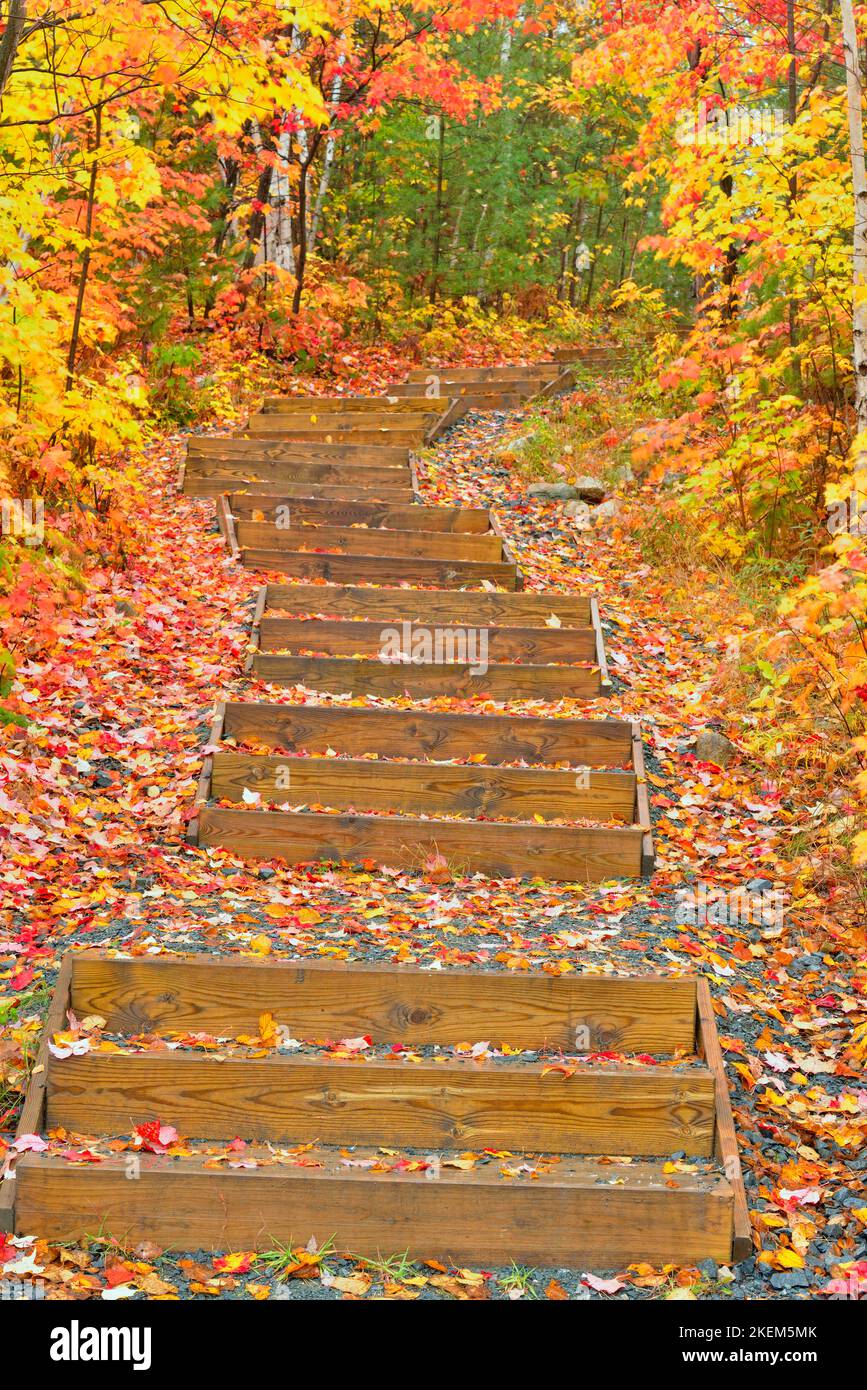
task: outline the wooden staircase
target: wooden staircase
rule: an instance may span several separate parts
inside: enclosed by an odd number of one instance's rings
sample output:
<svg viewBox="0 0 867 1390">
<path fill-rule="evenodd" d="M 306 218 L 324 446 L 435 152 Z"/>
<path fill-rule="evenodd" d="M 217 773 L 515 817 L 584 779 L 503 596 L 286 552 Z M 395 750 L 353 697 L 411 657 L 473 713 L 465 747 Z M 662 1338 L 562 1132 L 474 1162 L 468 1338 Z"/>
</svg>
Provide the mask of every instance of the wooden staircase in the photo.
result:
<svg viewBox="0 0 867 1390">
<path fill-rule="evenodd" d="M 1 1195 L 0 1227 L 60 1241 L 112 1236 L 128 1248 L 143 1240 L 178 1249 L 265 1249 L 333 1240 L 336 1252 L 373 1258 L 406 1250 L 411 1257 L 466 1263 L 618 1268 L 635 1261 L 694 1263 L 705 1257 L 723 1263 L 743 1257 L 749 1249 L 743 1189 L 707 985 L 691 979 L 488 973 L 310 961 L 270 962 L 168 956 L 133 960 L 88 950 L 66 956 L 21 1123 L 65 1132 L 64 1152 L 25 1152 Z M 87 1054 L 57 1059 L 46 1046 L 70 1010 L 77 1019 L 102 1019 Z M 157 1117 L 179 1135 L 151 1154 L 133 1132 Z M 327 1044 L 342 1037 L 365 1045 L 366 1057 Z M 493 1056 L 474 1061 L 468 1045 L 482 1037 Z M 178 1044 L 165 1051 L 142 1050 L 141 1038 Z M 83 1164 L 68 1161 L 78 1148 L 90 1156 Z"/>
<path fill-rule="evenodd" d="M 750 1230 L 724 1071 L 707 984 L 691 979 L 419 968 L 310 960 L 269 962 L 165 955 L 135 959 L 87 950 L 64 958 L 18 1132 L 61 1131 L 65 1142 L 20 1155 L 0 1191 L 0 1228 L 72 1241 L 94 1234 L 182 1249 L 265 1249 L 333 1238 L 338 1252 L 371 1257 L 398 1253 L 459 1263 L 621 1268 L 631 1262 L 730 1262 L 751 1252 Z M 598 700 L 610 689 L 598 603 L 592 595 L 523 592 L 519 568 L 492 514 L 475 508 L 420 506 L 413 453 L 469 409 L 505 409 L 571 383 L 557 362 L 524 367 L 422 370 L 382 398 L 271 398 L 236 437 L 191 439 L 180 485 L 188 495 L 213 498 L 228 551 L 244 567 L 284 578 L 259 588 L 246 667 L 253 680 L 300 689 L 304 703 L 232 702 L 216 708 L 188 842 L 253 860 L 395 867 L 573 882 L 634 878 L 653 873 L 653 847 L 640 726 L 617 719 L 489 713 L 490 701 Z M 90 1019 L 84 1055 L 53 1056 L 47 1045 L 74 1020 Z M 164 1153 L 148 1151 L 131 1131 L 158 1118 L 181 1135 Z M 411 703 L 441 696 L 485 700 L 485 713 L 434 710 Z"/>
<path fill-rule="evenodd" d="M 532 400 L 558 394 L 572 385 L 573 377 L 568 367 L 556 361 L 522 365 L 473 368 L 431 365 L 411 370 L 406 382 L 389 386 L 388 395 L 420 403 L 432 397 L 450 397 L 455 403 L 452 414 L 461 404 L 465 410 L 512 410 Z"/>
</svg>

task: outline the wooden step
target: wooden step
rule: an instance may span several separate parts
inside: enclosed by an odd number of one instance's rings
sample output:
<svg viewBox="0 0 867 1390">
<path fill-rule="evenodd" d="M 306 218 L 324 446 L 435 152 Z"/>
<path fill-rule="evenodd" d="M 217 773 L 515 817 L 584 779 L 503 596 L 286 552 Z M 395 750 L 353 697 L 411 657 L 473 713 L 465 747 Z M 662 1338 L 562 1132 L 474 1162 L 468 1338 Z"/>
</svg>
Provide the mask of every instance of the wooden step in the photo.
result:
<svg viewBox="0 0 867 1390">
<path fill-rule="evenodd" d="M 304 499 L 297 496 L 282 497 L 277 493 L 236 492 L 229 496 L 229 507 L 236 520 L 280 523 L 288 514 L 293 524 L 382 527 L 406 531 L 449 532 L 472 535 L 490 533 L 490 515 L 485 509 L 441 507 L 417 504 L 401 505 L 363 501 L 319 499 Z"/>
<path fill-rule="evenodd" d="M 447 366 L 432 365 L 411 369 L 408 374 L 408 381 L 422 384 L 432 377 L 444 378 L 458 382 L 481 382 L 514 378 L 541 380 L 553 379 L 560 371 L 560 361 L 529 363 L 530 364 L 505 364 L 481 367 Z"/>
<path fill-rule="evenodd" d="M 586 1033 L 587 1050 L 657 1054 L 692 1053 L 697 1046 L 696 980 L 657 975 L 610 976 L 568 973 L 558 977 L 533 968 L 519 973 L 451 968 L 433 971 L 416 966 L 341 961 L 310 957 L 292 961 L 195 955 L 115 956 L 92 948 L 70 956 L 71 978 L 67 1003 L 78 1018 L 102 1017 L 109 1031 L 128 1034 L 204 1033 L 221 1037 L 257 1033 L 263 1011 L 295 1029 L 299 1037 L 336 1038 L 370 1035 L 373 1045 L 397 1041 L 414 1046 L 450 1046 L 483 1038 L 498 1046 L 574 1050 L 578 1029 Z M 63 1027 L 63 1011 L 54 1027 Z M 294 912 L 287 906 L 287 923 Z"/>
<path fill-rule="evenodd" d="M 641 747 L 638 726 L 623 720 L 432 712 L 424 710 L 278 704 L 252 701 L 221 704 L 215 717 L 216 742 L 223 738 L 274 749 L 323 754 L 329 749 L 350 756 L 373 753 L 386 758 L 398 751 L 401 757 L 445 761 L 485 756 L 488 766 L 522 761 L 530 765 L 605 768 L 631 767 L 637 777 L 644 777 L 635 760 Z"/>
<path fill-rule="evenodd" d="M 336 1252 L 373 1257 L 405 1249 L 410 1257 L 488 1266 L 516 1261 L 547 1267 L 611 1268 L 635 1262 L 730 1263 L 752 1252 L 750 1229 L 726 1082 L 707 984 L 691 979 L 471 971 L 309 960 L 275 961 L 194 956 L 127 957 L 89 950 L 64 957 L 19 1123 L 18 1136 L 63 1126 L 65 1151 L 91 1146 L 99 1161 L 75 1165 L 53 1149 L 22 1153 L 0 1189 L 0 1230 L 36 1231 L 56 1243 L 92 1235 L 190 1250 L 263 1249 L 333 1239 Z M 480 1035 L 512 1050 L 551 1048 L 587 1055 L 558 1070 L 535 1061 L 440 1059 L 352 1061 L 312 1049 L 290 1056 L 257 1046 L 256 1056 L 176 1051 L 99 1051 L 59 1059 L 47 1045 L 68 1020 L 98 1016 L 113 1033 L 173 1035 L 258 1036 L 264 1011 L 274 1030 L 290 1024 L 292 1036 L 369 1037 L 375 1045 L 466 1047 Z M 158 1115 L 185 1135 L 180 1156 L 110 1151 L 111 1139 Z M 655 1053 L 657 1064 L 596 1062 L 601 1047 Z M 255 1140 L 231 1168 L 207 1140 L 227 1143 L 238 1135 Z M 688 1163 L 664 1161 L 680 1149 Z"/>
<path fill-rule="evenodd" d="M 441 531 L 404 530 L 377 526 L 345 526 L 323 524 L 317 520 L 309 524 L 283 527 L 272 522 L 236 520 L 235 528 L 238 545 L 243 549 L 296 551 L 306 549 L 358 555 L 393 555 L 429 558 L 500 562 L 503 558 L 502 538 L 495 533 L 476 534 Z"/>
<path fill-rule="evenodd" d="M 218 707 L 208 743 L 216 748 L 223 740 L 254 743 L 257 751 L 219 750 L 206 756 L 188 836 L 192 844 L 229 850 L 243 858 L 380 864 L 418 869 L 431 857 L 441 856 L 455 873 L 481 872 L 495 878 L 537 874 L 558 881 L 590 881 L 651 873 L 654 860 L 638 726 L 617 723 L 600 735 L 594 734 L 595 721 L 525 720 L 519 717 L 431 715 L 402 711 L 230 705 Z M 528 755 L 538 761 L 540 747 L 551 761 L 569 761 L 572 768 L 511 768 L 493 766 Z M 595 777 L 589 769 L 614 746 L 631 767 Z M 445 765 L 448 758 L 483 755 L 493 765 Z M 309 754 L 327 753 L 295 766 L 296 759 L 279 755 L 280 748 Z M 245 790 L 261 795 L 263 810 L 240 804 Z M 392 761 L 397 749 L 403 757 L 438 758 L 420 763 Z M 549 823 L 555 819 L 596 821 L 589 825 Z M 381 754 L 375 763 L 354 757 L 359 752 Z M 232 806 L 214 804 L 235 796 Z"/>
<path fill-rule="evenodd" d="M 389 392 L 376 396 L 342 396 L 322 397 L 312 396 L 304 397 L 269 395 L 264 398 L 261 412 L 271 414 L 282 414 L 306 410 L 319 413 L 324 411 L 350 413 L 362 415 L 381 413 L 385 410 L 392 412 L 428 410 L 427 406 L 414 401 L 403 400 Z M 447 399 L 437 400 L 437 406 L 445 410 L 451 402 Z"/>
<path fill-rule="evenodd" d="M 402 621 L 399 625 L 335 619 L 278 619 L 261 617 L 253 634 L 249 667 L 262 680 L 337 692 L 486 695 L 496 698 L 555 699 L 563 697 L 593 699 L 609 692 L 606 667 L 596 664 L 604 647 L 598 625 L 581 629 L 433 626 Z"/>
<path fill-rule="evenodd" d="M 257 604 L 247 666 L 263 681 L 342 693 L 425 696 L 431 694 L 533 699 L 596 698 L 611 692 L 596 602 L 589 605 L 590 624 L 580 628 L 562 628 L 478 625 L 484 609 L 480 602 L 476 614 L 467 604 L 468 623 L 451 622 L 433 626 L 408 620 L 352 621 L 335 618 L 270 618 L 264 613 L 268 591 Z M 319 607 L 326 599 L 314 594 L 310 601 Z M 408 611 L 405 594 L 400 607 Z"/>
<path fill-rule="evenodd" d="M 349 1060 L 314 1054 L 265 1057 L 214 1056 L 172 1051 L 136 1053 L 89 1052 L 86 1056 L 48 1059 L 46 1127 L 117 1136 L 158 1116 L 168 1117 L 181 1134 L 214 1140 L 225 1136 L 279 1143 L 307 1143 L 313 1135 L 321 1143 L 343 1145 L 372 1144 L 403 1147 L 488 1149 L 538 1152 L 659 1156 L 682 1150 L 693 1156 L 711 1156 L 714 1142 L 714 1078 L 707 1067 L 578 1066 L 570 1077 L 537 1062 L 452 1060 L 411 1062 L 377 1057 Z"/>
<path fill-rule="evenodd" d="M 413 500 L 417 478 L 405 450 L 403 461 L 391 460 L 392 450 L 384 451 L 386 458 L 378 463 L 375 450 L 366 461 L 345 463 L 316 454 L 311 459 L 271 457 L 268 449 L 260 458 L 253 452 L 189 457 L 181 468 L 180 490 L 191 496 L 212 496 L 246 487 L 253 487 L 258 491 L 315 492 L 322 486 L 335 487 L 354 500 Z"/>
<path fill-rule="evenodd" d="M 212 754 L 210 797 L 215 800 L 242 803 L 244 791 L 260 794 L 263 804 L 326 805 L 342 809 L 361 806 L 374 811 L 394 810 L 410 814 L 494 816 L 528 819 L 540 816 L 545 820 L 568 818 L 631 823 L 635 811 L 636 783 L 634 773 L 623 771 L 591 771 L 579 779 L 573 770 L 447 765 L 327 757 L 309 758 L 222 751 Z"/>
<path fill-rule="evenodd" d="M 437 410 L 384 409 L 376 412 L 367 412 L 301 408 L 297 409 L 288 408 L 278 412 L 252 414 L 244 428 L 246 432 L 289 433 L 297 428 L 305 429 L 311 427 L 319 431 L 353 432 L 357 430 L 382 432 L 384 437 L 393 432 L 402 433 L 413 430 L 421 439 L 427 429 L 433 425 L 441 412 Z"/>
<path fill-rule="evenodd" d="M 187 447 L 188 457 L 205 459 L 231 457 L 253 457 L 260 461 L 307 463 L 352 464 L 361 465 L 373 463 L 378 466 L 401 466 L 409 464 L 410 452 L 408 446 L 353 444 L 329 444 L 317 441 L 286 441 L 236 436 L 195 436 L 189 439 Z"/>
<path fill-rule="evenodd" d="M 313 1149 L 293 1163 L 232 1170 L 204 1159 L 171 1160 L 143 1154 L 136 1180 L 131 1182 L 122 1156 L 80 1167 L 56 1157 L 26 1153 L 18 1162 L 16 1228 L 21 1234 L 36 1231 L 55 1242 L 75 1241 L 94 1234 L 118 1239 L 125 1248 L 146 1241 L 181 1250 L 266 1250 L 290 1244 L 301 1249 L 313 1238 L 321 1245 L 333 1238 L 337 1253 L 378 1259 L 398 1251 L 412 1258 L 486 1267 L 510 1264 L 563 1268 L 618 1269 L 635 1262 L 693 1265 L 708 1257 L 723 1265 L 733 1260 L 733 1198 L 730 1184 L 717 1173 L 669 1173 L 661 1162 L 613 1166 L 603 1161 L 562 1160 L 554 1168 L 520 1172 L 521 1162 L 507 1160 L 469 1170 L 426 1162 L 416 1171 L 397 1171 L 379 1152 L 352 1154 L 354 1164 L 370 1162 L 372 1167 L 348 1166 L 340 1152 Z"/>
<path fill-rule="evenodd" d="M 442 649 L 449 654 L 446 659 L 453 659 L 452 650 L 461 650 L 460 636 L 468 629 L 457 625 L 432 627 L 404 620 L 400 627 L 394 625 L 383 627 L 383 622 L 330 618 L 283 618 L 264 616 L 259 623 L 257 650 L 262 653 L 310 651 L 335 656 L 382 656 L 397 632 L 408 653 L 421 646 L 431 633 L 443 633 Z M 495 626 L 481 624 L 473 630 L 485 634 L 488 657 L 494 662 L 512 661 L 537 664 L 593 662 L 597 654 L 597 635 L 593 626 L 551 629 L 543 627 Z"/>
<path fill-rule="evenodd" d="M 371 621 L 409 621 L 456 623 L 543 627 L 553 617 L 562 628 L 579 629 L 598 625 L 598 614 L 594 617 L 595 601 L 586 595 L 553 591 L 542 594 L 526 592 L 506 593 L 477 593 L 424 591 L 328 585 L 298 585 L 268 584 L 259 595 L 259 609 L 262 616 L 278 610 L 293 614 L 355 618 Z"/>
<path fill-rule="evenodd" d="M 426 428 L 421 425 L 410 427 L 352 427 L 351 420 L 347 426 L 339 428 L 329 423 L 320 425 L 300 424 L 284 417 L 263 415 L 251 419 L 244 431 L 239 433 L 238 438 L 265 439 L 279 439 L 287 442 L 296 441 L 317 442 L 336 445 L 353 444 L 376 446 L 416 448 L 425 442 Z"/>
<path fill-rule="evenodd" d="M 402 583 L 428 585 L 442 589 L 465 588 L 483 588 L 487 583 L 509 591 L 520 587 L 520 577 L 514 563 L 505 563 L 411 558 L 404 556 L 385 556 L 256 549 L 247 548 L 241 552 L 241 561 L 247 569 L 278 573 L 301 579 L 321 579 L 338 585 L 355 581 L 388 586 Z"/>
</svg>

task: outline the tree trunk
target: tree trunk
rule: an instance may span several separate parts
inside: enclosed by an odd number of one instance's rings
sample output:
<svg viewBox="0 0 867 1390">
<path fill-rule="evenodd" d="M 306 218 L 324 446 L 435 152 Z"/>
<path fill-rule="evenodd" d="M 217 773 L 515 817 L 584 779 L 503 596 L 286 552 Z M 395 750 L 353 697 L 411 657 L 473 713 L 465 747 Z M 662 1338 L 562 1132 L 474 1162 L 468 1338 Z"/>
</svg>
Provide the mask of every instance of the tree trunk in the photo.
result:
<svg viewBox="0 0 867 1390">
<path fill-rule="evenodd" d="M 0 96 L 2 96 L 10 77 L 27 16 L 27 0 L 9 0 L 9 11 L 5 29 L 0 44 Z"/>
<path fill-rule="evenodd" d="M 439 130 L 435 217 L 435 229 L 432 262 L 432 270 L 429 297 L 429 302 L 433 305 L 436 301 L 438 289 L 440 256 L 442 239 L 443 209 L 445 122 L 441 115 L 439 121 Z"/>
<path fill-rule="evenodd" d="M 867 303 L 864 298 L 867 293 L 867 173 L 865 159 L 862 102 L 863 83 L 852 0 L 840 0 L 847 85 L 847 104 L 854 207 L 853 252 L 853 339 L 855 398 L 858 433 L 867 430 Z"/>
<path fill-rule="evenodd" d="M 64 392 L 69 392 L 73 384 L 84 302 L 91 260 L 91 241 L 93 225 L 96 187 L 98 172 L 98 156 L 101 145 L 102 129 L 102 106 L 98 104 L 95 108 L 95 126 L 92 161 L 87 200 L 85 232 L 86 244 L 82 255 L 76 303 L 73 319 L 67 362 L 67 372 Z"/>
<path fill-rule="evenodd" d="M 322 172 L 319 183 L 315 205 L 311 221 L 309 240 L 309 250 L 314 250 L 318 234 L 326 195 L 328 190 L 335 153 L 336 137 L 330 132 L 326 140 Z M 334 76 L 330 100 L 332 120 L 340 98 L 342 82 L 341 73 Z"/>
</svg>

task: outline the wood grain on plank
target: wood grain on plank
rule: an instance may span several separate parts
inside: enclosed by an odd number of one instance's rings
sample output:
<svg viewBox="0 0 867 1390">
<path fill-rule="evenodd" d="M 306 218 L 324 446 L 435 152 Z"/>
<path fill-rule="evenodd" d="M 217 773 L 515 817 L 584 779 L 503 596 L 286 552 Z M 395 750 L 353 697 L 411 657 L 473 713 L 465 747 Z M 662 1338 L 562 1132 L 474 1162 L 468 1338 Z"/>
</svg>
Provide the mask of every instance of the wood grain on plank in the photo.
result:
<svg viewBox="0 0 867 1390">
<path fill-rule="evenodd" d="M 320 426 L 297 424 L 280 416 L 260 416 L 250 421 L 244 434 L 239 434 L 237 438 L 272 439 L 276 438 L 288 441 L 307 441 L 338 445 L 345 444 L 366 444 L 372 446 L 403 446 L 407 448 L 416 447 L 424 441 L 424 429 L 421 425 L 411 428 L 337 428 L 328 424 Z"/>
<path fill-rule="evenodd" d="M 408 466 L 410 451 L 409 446 L 394 446 L 383 444 L 376 446 L 353 444 L 333 445 L 316 441 L 300 442 L 247 438 L 235 436 L 193 437 L 187 443 L 187 458 L 201 464 L 226 457 L 254 457 L 270 461 L 323 462 L 361 465 L 373 463 L 383 466 Z"/>
<path fill-rule="evenodd" d="M 242 802 L 244 790 L 259 793 L 266 803 L 324 805 L 340 809 L 392 810 L 413 814 L 453 814 L 556 818 L 632 821 L 635 779 L 629 772 L 588 772 L 585 777 L 566 770 L 472 766 L 322 758 L 285 757 L 224 751 L 212 754 L 211 799 Z"/>
<path fill-rule="evenodd" d="M 539 877 L 562 882 L 594 882 L 641 876 L 641 830 L 630 828 L 568 827 L 511 822 L 460 821 L 393 816 L 246 810 L 208 806 L 199 815 L 199 846 L 226 849 L 241 858 L 260 860 L 280 859 L 293 864 L 333 862 L 366 863 L 419 870 L 428 859 L 442 857 L 454 873 L 481 873 L 493 878 Z"/>
<path fill-rule="evenodd" d="M 484 534 L 490 530 L 489 513 L 483 509 L 467 509 L 410 504 L 402 506 L 363 501 L 347 501 L 339 505 L 329 500 L 305 499 L 295 496 L 284 499 L 273 493 L 235 492 L 230 497 L 231 510 L 240 520 L 252 520 L 257 512 L 263 515 L 257 519 L 277 523 L 285 513 L 277 511 L 282 506 L 289 506 L 291 522 L 347 526 L 355 524 L 388 527 L 399 530 L 431 532 L 453 532 L 459 534 Z"/>
<path fill-rule="evenodd" d="M 620 720 L 547 719 L 534 716 L 459 714 L 419 711 L 284 705 L 265 702 L 231 702 L 226 704 L 224 734 L 241 742 L 255 741 L 270 747 L 324 754 L 329 747 L 346 754 L 377 753 L 386 757 L 398 750 L 402 756 L 449 760 L 485 754 L 490 764 L 521 761 L 538 764 L 565 762 L 573 766 L 610 767 L 632 763 L 631 724 Z"/>
<path fill-rule="evenodd" d="M 248 549 L 300 551 L 305 548 L 351 554 L 417 556 L 426 558 L 502 562 L 503 543 L 496 534 L 470 534 L 355 526 L 346 527 L 324 524 L 281 527 L 274 523 L 241 519 L 237 524 L 238 543 Z"/>
<path fill-rule="evenodd" d="M 186 1137 L 299 1143 L 360 1144 L 447 1148 L 530 1150 L 535 1152 L 661 1156 L 683 1150 L 690 1157 L 709 1156 L 713 1151 L 714 1079 L 705 1067 L 675 1072 L 657 1068 L 578 1067 L 572 1076 L 545 1070 L 542 1063 L 457 1060 L 409 1062 L 377 1058 L 355 1061 L 311 1055 L 224 1058 L 183 1052 L 90 1053 L 85 1056 L 49 1060 L 46 1125 L 84 1133 L 118 1136 L 158 1115 Z"/>
<path fill-rule="evenodd" d="M 371 1036 L 374 1043 L 438 1044 L 443 1046 L 481 1039 L 522 1048 L 575 1048 L 578 1029 L 587 1030 L 591 1049 L 661 1054 L 693 1053 L 696 1045 L 696 979 L 653 975 L 607 976 L 568 974 L 557 977 L 542 971 L 484 971 L 450 968 L 433 971 L 414 966 L 306 958 L 293 961 L 188 955 L 123 958 L 92 949 L 74 955 L 71 994 L 73 1011 L 80 1017 L 101 1015 L 110 1031 L 129 1033 L 201 1031 L 224 1037 L 257 1032 L 262 1012 L 292 1023 L 302 1038 Z M 293 908 L 286 905 L 286 926 L 292 925 Z"/>
<path fill-rule="evenodd" d="M 430 662 L 424 663 L 384 662 L 376 658 L 344 656 L 311 656 L 258 652 L 253 658 L 253 671 L 258 679 L 275 685 L 292 686 L 302 685 L 309 689 L 337 693 L 423 698 L 447 695 L 457 698 L 490 698 L 504 702 L 510 699 L 595 699 L 602 693 L 598 668 L 592 666 L 515 664 L 487 662 L 483 669 L 468 662 Z"/>
<path fill-rule="evenodd" d="M 465 1264 L 503 1265 L 513 1261 L 534 1266 L 620 1268 L 637 1260 L 691 1265 L 706 1257 L 724 1264 L 731 1249 L 732 1201 L 728 1185 L 697 1176 L 664 1175 L 661 1162 L 612 1167 L 601 1162 L 562 1160 L 551 1171 L 507 1181 L 498 1162 L 466 1172 L 443 1165 L 435 1182 L 425 1172 L 401 1173 L 346 1167 L 335 1154 L 316 1152 L 305 1155 L 306 1166 L 229 1170 L 191 1159 L 170 1161 L 143 1155 L 138 1181 L 129 1182 L 122 1157 L 80 1167 L 60 1159 L 27 1154 L 23 1162 L 16 1228 L 20 1232 L 38 1231 L 50 1240 L 79 1240 L 85 1235 L 113 1236 L 127 1246 L 144 1241 L 179 1249 L 272 1250 L 277 1242 L 303 1247 L 313 1238 L 322 1245 L 333 1235 L 338 1252 L 380 1258 L 384 1252 L 408 1250 L 410 1257 Z"/>
<path fill-rule="evenodd" d="M 446 589 L 458 586 L 481 587 L 487 582 L 505 589 L 514 589 L 517 583 L 517 572 L 513 564 L 482 561 L 445 560 L 401 555 L 342 554 L 331 552 L 290 551 L 246 548 L 242 552 L 242 562 L 247 569 L 273 572 L 307 579 L 318 578 L 339 583 L 361 581 L 377 584 L 393 585 L 402 582 L 434 585 Z"/>
<path fill-rule="evenodd" d="M 596 656 L 595 632 L 591 627 L 550 629 L 545 627 L 491 626 L 482 622 L 427 625 L 409 619 L 374 622 L 333 618 L 279 618 L 265 615 L 260 622 L 260 650 L 267 652 L 304 649 L 336 655 L 379 655 L 397 631 L 411 654 L 415 642 L 420 650 L 430 642 L 432 652 L 439 649 L 447 659 L 466 650 L 470 640 L 467 631 L 475 634 L 476 650 L 484 650 L 490 662 L 519 661 L 543 665 L 550 662 L 573 663 L 593 662 Z M 404 600 L 404 613 L 412 602 L 408 595 Z M 479 635 L 484 633 L 484 649 Z"/>
<path fill-rule="evenodd" d="M 738 1261 L 748 1258 L 753 1252 L 752 1226 L 748 1209 L 735 1127 L 722 1052 L 719 1042 L 709 985 L 704 978 L 697 981 L 698 1051 L 707 1063 L 715 1079 L 716 1114 L 715 1151 L 723 1165 L 734 1195 L 733 1238 L 732 1259 Z"/>
<path fill-rule="evenodd" d="M 384 410 L 395 412 L 406 410 L 428 410 L 424 403 L 402 401 L 391 393 L 375 396 L 310 396 L 306 397 L 273 395 L 265 395 L 262 408 L 265 413 L 281 413 L 306 409 L 313 412 L 332 411 L 350 412 L 359 414 L 380 413 Z"/>
<path fill-rule="evenodd" d="M 545 593 L 429 592 L 400 589 L 367 589 L 350 586 L 314 586 L 269 584 L 267 588 L 267 609 L 282 609 L 296 613 L 309 612 L 376 620 L 460 623 L 480 625 L 542 627 L 554 616 L 564 628 L 585 628 L 591 624 L 590 600 L 587 596 L 557 592 Z"/>
</svg>

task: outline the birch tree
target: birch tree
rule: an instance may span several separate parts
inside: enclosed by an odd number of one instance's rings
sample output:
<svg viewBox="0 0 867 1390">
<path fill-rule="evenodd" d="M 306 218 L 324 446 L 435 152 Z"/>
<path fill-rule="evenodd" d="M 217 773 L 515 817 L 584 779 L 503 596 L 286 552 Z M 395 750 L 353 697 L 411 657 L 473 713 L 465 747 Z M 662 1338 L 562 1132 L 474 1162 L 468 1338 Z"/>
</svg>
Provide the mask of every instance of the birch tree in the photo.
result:
<svg viewBox="0 0 867 1390">
<path fill-rule="evenodd" d="M 853 245 L 853 342 L 855 397 L 858 434 L 867 430 L 867 172 L 865 166 L 863 119 L 863 80 L 852 0 L 840 0 L 846 73 L 847 107 L 854 210 Z"/>
</svg>

